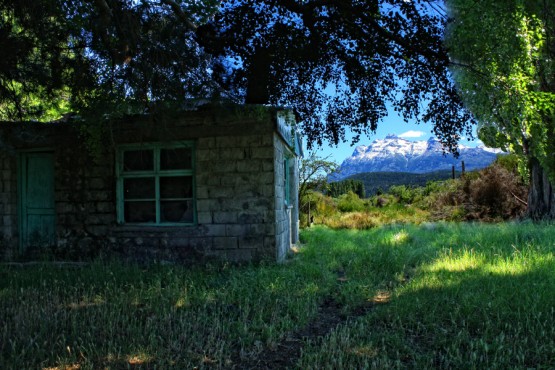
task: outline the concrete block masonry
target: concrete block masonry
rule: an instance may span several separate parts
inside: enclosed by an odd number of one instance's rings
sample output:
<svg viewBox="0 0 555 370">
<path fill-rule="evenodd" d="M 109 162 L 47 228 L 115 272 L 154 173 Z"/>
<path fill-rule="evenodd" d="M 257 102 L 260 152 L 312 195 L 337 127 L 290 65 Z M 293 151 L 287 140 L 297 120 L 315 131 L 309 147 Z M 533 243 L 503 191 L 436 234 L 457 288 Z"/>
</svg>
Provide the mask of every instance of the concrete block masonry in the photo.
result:
<svg viewBox="0 0 555 370">
<path fill-rule="evenodd" d="M 50 130 L 48 124 L 38 127 L 42 141 L 35 143 L 20 143 L 27 149 L 51 150 L 54 159 L 56 230 L 58 249 L 77 246 L 103 253 L 114 253 L 127 259 L 145 260 L 154 259 L 184 261 L 212 258 L 240 261 L 259 259 L 283 260 L 290 246 L 289 242 L 292 229 L 288 207 L 285 203 L 284 160 L 295 153 L 276 132 L 276 121 L 269 115 L 266 121 L 242 117 L 235 112 L 226 116 L 221 112 L 215 114 L 209 110 L 185 112 L 181 118 L 156 121 L 156 125 L 164 129 L 154 129 L 148 116 L 124 118 L 113 123 L 111 137 L 115 145 L 105 147 L 93 157 L 86 151 L 76 123 Z M 118 212 L 127 212 L 131 203 L 125 203 L 125 193 L 116 189 L 123 179 L 118 177 L 116 160 L 120 146 L 156 143 L 160 145 L 190 142 L 193 148 L 194 169 L 192 173 L 194 224 L 149 224 L 139 225 L 118 221 Z M 0 149 L 0 231 L 4 240 L 11 240 L 1 245 L 0 255 L 18 255 L 17 181 L 17 154 Z M 133 200 L 145 204 L 158 202 L 158 209 L 162 208 L 164 199 L 158 200 Z"/>
</svg>

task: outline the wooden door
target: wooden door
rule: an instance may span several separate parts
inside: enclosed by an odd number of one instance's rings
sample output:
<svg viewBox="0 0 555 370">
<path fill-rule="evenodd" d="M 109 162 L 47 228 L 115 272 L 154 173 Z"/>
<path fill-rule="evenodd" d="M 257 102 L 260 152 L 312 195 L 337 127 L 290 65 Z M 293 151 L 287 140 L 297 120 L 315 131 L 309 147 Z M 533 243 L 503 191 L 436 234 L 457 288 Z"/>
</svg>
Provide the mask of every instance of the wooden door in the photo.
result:
<svg viewBox="0 0 555 370">
<path fill-rule="evenodd" d="M 22 153 L 20 164 L 20 183 L 21 235 L 21 244 L 23 250 L 31 247 L 41 248 L 55 244 L 55 228 L 56 220 L 54 196 L 54 161 L 53 154 L 49 152 Z"/>
</svg>

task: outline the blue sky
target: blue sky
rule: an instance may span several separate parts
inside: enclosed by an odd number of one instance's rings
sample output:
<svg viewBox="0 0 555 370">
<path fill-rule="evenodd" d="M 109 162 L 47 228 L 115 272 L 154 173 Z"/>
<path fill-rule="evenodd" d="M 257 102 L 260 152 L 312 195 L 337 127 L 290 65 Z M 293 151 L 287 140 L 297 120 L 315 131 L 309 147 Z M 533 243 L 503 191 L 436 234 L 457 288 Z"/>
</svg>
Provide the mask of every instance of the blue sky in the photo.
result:
<svg viewBox="0 0 555 370">
<path fill-rule="evenodd" d="M 347 132 L 346 137 L 346 142 L 335 145 L 324 142 L 322 147 L 314 147 L 310 152 L 314 151 L 319 156 L 326 157 L 340 164 L 344 160 L 351 155 L 357 145 L 369 145 L 376 139 L 383 139 L 389 134 L 393 134 L 411 141 L 426 140 L 432 136 L 432 124 L 417 124 L 413 122 L 406 122 L 395 113 L 393 109 L 388 109 L 389 115 L 379 122 L 376 132 L 369 136 L 361 135 L 359 142 L 351 146 L 352 137 L 354 136 L 351 132 Z M 439 0 L 438 2 L 432 2 L 424 3 L 424 10 L 441 15 L 445 15 L 444 2 Z M 476 132 L 474 127 L 474 140 L 470 141 L 464 137 L 459 141 L 459 144 L 472 147 L 484 144 L 476 138 Z M 328 93 L 333 94 L 333 85 L 327 88 Z M 306 141 L 304 151 L 306 157 L 309 152 L 306 148 Z"/>
<path fill-rule="evenodd" d="M 391 112 L 383 121 L 379 123 L 376 133 L 370 136 L 361 135 L 359 142 L 351 147 L 351 140 L 354 135 L 349 131 L 346 136 L 347 141 L 344 143 L 340 143 L 336 146 L 324 142 L 322 147 L 317 147 L 313 148 L 318 156 L 325 157 L 329 156 L 331 160 L 335 161 L 340 164 L 343 160 L 352 155 L 354 150 L 357 145 L 368 145 L 376 139 L 382 139 L 389 134 L 393 134 L 411 141 L 426 140 L 432 136 L 432 124 L 417 124 L 409 122 L 404 122 L 402 118 Z M 472 141 L 468 141 L 465 137 L 458 143 L 468 146 L 474 147 L 482 143 L 476 138 Z M 309 153 L 305 147 L 305 156 Z"/>
</svg>

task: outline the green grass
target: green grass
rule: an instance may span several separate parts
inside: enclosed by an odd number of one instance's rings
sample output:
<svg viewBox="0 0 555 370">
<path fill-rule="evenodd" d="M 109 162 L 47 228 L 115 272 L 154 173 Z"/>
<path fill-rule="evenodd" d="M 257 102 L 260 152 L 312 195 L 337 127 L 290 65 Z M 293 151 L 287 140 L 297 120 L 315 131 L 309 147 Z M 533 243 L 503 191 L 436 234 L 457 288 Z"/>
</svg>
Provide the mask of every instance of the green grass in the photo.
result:
<svg viewBox="0 0 555 370">
<path fill-rule="evenodd" d="M 553 227 L 511 223 L 498 225 L 458 224 L 433 226 L 420 228 L 408 227 L 398 232 L 397 243 L 377 237 L 380 233 L 366 235 L 374 238 L 371 244 L 377 258 L 367 263 L 368 269 L 381 272 L 382 280 L 378 283 L 392 286 L 383 300 L 375 297 L 376 307 L 371 313 L 343 325 L 326 338 L 324 342 L 306 349 L 299 365 L 303 368 L 489 368 L 552 368 L 555 364 L 555 231 Z M 335 238 L 344 238 L 337 233 Z"/>
<path fill-rule="evenodd" d="M 396 225 L 362 231 L 313 228 L 302 232 L 304 247 L 291 262 L 283 265 L 186 267 L 157 265 L 148 267 L 98 262 L 79 268 L 47 266 L 16 267 L 0 266 L 0 368 L 154 368 L 231 368 L 242 358 L 255 358 L 265 348 L 275 348 L 288 333 L 304 326 L 317 317 L 318 305 L 331 296 L 343 305 L 344 312 L 371 302 L 372 308 L 365 314 L 346 321 L 321 340 L 307 343 L 296 366 L 303 369 L 340 368 L 551 368 L 555 365 L 555 228 L 551 225 L 509 223 L 493 225 L 437 223 L 418 226 Z M 338 274 L 344 274 L 346 281 L 337 281 Z"/>
<path fill-rule="evenodd" d="M 97 263 L 82 269 L 43 267 L 1 269 L 0 290 L 0 338 L 0 368 L 37 368 L 58 366 L 62 367 L 78 364 L 82 368 L 120 367 L 133 362 L 150 366 L 184 368 L 213 364 L 222 367 L 231 362 L 234 355 L 241 353 L 247 356 L 258 351 L 263 346 L 272 345 L 286 332 L 299 325 L 303 325 L 315 314 L 319 297 L 326 294 L 330 287 L 326 273 L 300 261 L 296 266 L 266 266 L 237 268 L 223 267 L 203 269 L 171 266 L 154 266 L 144 270 L 139 267 Z"/>
</svg>

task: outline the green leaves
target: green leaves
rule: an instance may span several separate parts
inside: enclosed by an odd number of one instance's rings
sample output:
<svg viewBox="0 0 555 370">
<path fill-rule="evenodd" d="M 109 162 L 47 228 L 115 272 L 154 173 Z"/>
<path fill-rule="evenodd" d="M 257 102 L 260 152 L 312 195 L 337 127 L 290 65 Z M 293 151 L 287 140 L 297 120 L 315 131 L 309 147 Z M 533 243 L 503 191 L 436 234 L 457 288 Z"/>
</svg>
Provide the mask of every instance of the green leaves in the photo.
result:
<svg viewBox="0 0 555 370">
<path fill-rule="evenodd" d="M 93 107 L 101 104 L 117 116 L 119 107 L 138 102 L 142 111 L 161 101 L 182 101 L 190 97 L 207 97 L 214 93 L 215 84 L 211 82 L 209 73 L 210 59 L 196 43 L 194 32 L 165 4 L 145 0 L 137 1 L 103 0 L 87 2 L 80 0 L 63 1 L 59 0 L 15 1 L 1 0 L 0 4 L 1 34 L 0 47 L 7 57 L 0 60 L 0 120 L 53 120 L 70 111 L 83 115 Z M 218 3 L 211 0 L 184 3 L 169 1 L 177 6 L 178 11 L 196 25 L 206 22 L 216 11 Z"/>
<path fill-rule="evenodd" d="M 454 65 L 452 69 L 459 91 L 465 103 L 479 121 L 479 136 L 485 143 L 537 158 L 545 169 L 551 174 L 551 179 L 555 181 L 555 168 L 550 163 L 549 156 L 555 149 L 552 138 L 555 127 L 555 86 L 553 82 L 553 61 L 555 53 L 551 44 L 545 41 L 554 36 L 554 31 L 549 22 L 553 19 L 553 10 L 542 1 L 512 1 L 478 2 L 463 0 L 452 0 L 447 2 L 453 20 L 448 28 L 447 42 Z"/>
</svg>

